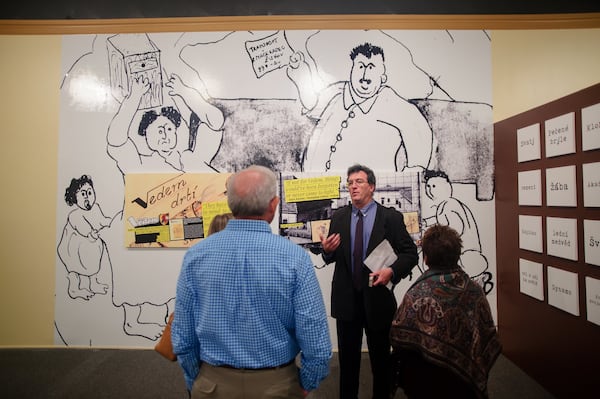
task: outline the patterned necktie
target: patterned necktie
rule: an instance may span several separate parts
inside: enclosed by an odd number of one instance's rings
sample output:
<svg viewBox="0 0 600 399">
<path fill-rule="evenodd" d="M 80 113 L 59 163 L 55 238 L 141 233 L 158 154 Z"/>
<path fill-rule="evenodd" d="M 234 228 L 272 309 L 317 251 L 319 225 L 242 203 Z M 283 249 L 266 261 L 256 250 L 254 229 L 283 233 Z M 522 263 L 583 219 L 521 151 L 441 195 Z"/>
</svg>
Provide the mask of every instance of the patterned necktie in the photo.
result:
<svg viewBox="0 0 600 399">
<path fill-rule="evenodd" d="M 358 219 L 356 226 L 355 233 L 355 238 L 353 252 L 353 281 L 354 285 L 357 290 L 362 290 L 362 283 L 361 285 L 362 278 L 363 252 L 363 215 L 360 209 L 357 213 Z"/>
</svg>

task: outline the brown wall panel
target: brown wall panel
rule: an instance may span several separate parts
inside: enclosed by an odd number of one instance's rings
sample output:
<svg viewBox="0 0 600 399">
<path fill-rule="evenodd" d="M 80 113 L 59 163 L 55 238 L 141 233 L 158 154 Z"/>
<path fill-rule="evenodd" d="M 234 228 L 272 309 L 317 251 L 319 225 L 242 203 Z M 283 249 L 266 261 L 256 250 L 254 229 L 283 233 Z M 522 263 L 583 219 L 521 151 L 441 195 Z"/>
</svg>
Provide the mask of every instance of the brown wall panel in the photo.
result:
<svg viewBox="0 0 600 399">
<path fill-rule="evenodd" d="M 600 357 L 600 326 L 588 321 L 586 310 L 585 276 L 600 279 L 600 266 L 585 264 L 583 236 L 583 220 L 600 220 L 600 208 L 587 208 L 583 206 L 582 164 L 600 161 L 600 150 L 581 151 L 581 109 L 587 106 L 600 103 L 600 84 L 589 88 L 494 124 L 495 147 L 498 304 L 499 331 L 504 348 L 505 355 L 559 398 L 593 398 L 597 392 L 598 361 Z M 548 304 L 547 269 L 548 265 L 578 274 L 580 315 L 576 316 Z M 577 219 L 578 261 L 573 261 L 548 255 L 546 247 L 546 216 Z M 548 207 L 545 192 L 545 169 L 576 164 L 577 182 L 577 207 Z M 544 146 L 544 121 L 571 112 L 575 112 L 576 153 L 546 158 Z M 519 257 L 543 264 L 544 302 L 520 292 Z M 519 249 L 519 215 L 531 215 L 542 216 L 544 252 L 538 253 Z M 518 206 L 518 172 L 541 169 L 542 183 L 542 206 Z M 517 129 L 540 123 L 541 159 L 517 163 Z"/>
</svg>

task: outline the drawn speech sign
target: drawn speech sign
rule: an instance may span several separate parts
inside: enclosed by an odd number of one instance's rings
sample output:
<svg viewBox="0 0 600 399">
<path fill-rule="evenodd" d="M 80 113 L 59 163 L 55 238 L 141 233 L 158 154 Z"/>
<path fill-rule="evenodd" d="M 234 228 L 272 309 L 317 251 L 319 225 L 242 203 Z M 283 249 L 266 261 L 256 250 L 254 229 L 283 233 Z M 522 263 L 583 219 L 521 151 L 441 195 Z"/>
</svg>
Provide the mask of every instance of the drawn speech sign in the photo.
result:
<svg viewBox="0 0 600 399">
<path fill-rule="evenodd" d="M 259 78 L 270 72 L 286 66 L 293 51 L 288 43 L 284 32 L 279 31 L 273 34 L 257 40 L 245 42 L 246 50 L 251 60 L 255 75 Z"/>
</svg>

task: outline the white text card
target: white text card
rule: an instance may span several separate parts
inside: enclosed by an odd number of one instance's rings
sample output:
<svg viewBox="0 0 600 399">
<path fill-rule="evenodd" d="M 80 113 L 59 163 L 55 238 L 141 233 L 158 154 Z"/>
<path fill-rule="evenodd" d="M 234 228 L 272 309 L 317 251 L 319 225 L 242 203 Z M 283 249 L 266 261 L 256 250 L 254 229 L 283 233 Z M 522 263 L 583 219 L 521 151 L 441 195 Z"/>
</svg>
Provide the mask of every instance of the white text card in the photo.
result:
<svg viewBox="0 0 600 399">
<path fill-rule="evenodd" d="M 587 319 L 591 322 L 600 325 L 600 280 L 596 279 L 586 276 L 585 280 L 586 288 L 586 297 Z"/>
<path fill-rule="evenodd" d="M 547 270 L 548 278 L 548 303 L 553 306 L 577 316 L 579 316 L 579 303 L 578 280 L 578 276 L 577 274 L 553 267 L 548 266 Z"/>
<path fill-rule="evenodd" d="M 582 164 L 583 186 L 583 201 L 585 207 L 600 207 L 600 162 Z"/>
<path fill-rule="evenodd" d="M 596 149 L 600 148 L 600 103 L 581 109 L 582 123 L 582 150 L 584 151 Z"/>
<path fill-rule="evenodd" d="M 577 219 L 566 218 L 546 217 L 547 245 L 547 254 L 576 261 L 578 259 L 577 248 Z"/>
<path fill-rule="evenodd" d="M 542 216 L 535 216 L 519 215 L 519 248 L 536 252 L 541 253 L 543 252 L 542 225 Z"/>
<path fill-rule="evenodd" d="M 520 287 L 520 292 L 542 301 L 544 300 L 543 273 L 543 265 L 540 263 L 534 262 L 524 259 L 519 259 Z"/>
<path fill-rule="evenodd" d="M 541 173 L 540 169 L 528 171 L 518 172 L 518 205 L 525 206 L 542 206 Z"/>
<path fill-rule="evenodd" d="M 537 160 L 541 158 L 540 133 L 540 124 L 538 123 L 517 130 L 518 163 L 533 160 Z"/>
<path fill-rule="evenodd" d="M 560 206 L 573 207 L 577 206 L 576 173 L 576 169 L 575 165 L 546 169 L 546 200 L 548 206 Z"/>
<path fill-rule="evenodd" d="M 600 220 L 584 220 L 584 240 L 585 262 L 589 264 L 600 266 Z"/>
<path fill-rule="evenodd" d="M 545 121 L 545 139 L 546 157 L 552 157 L 567 154 L 575 153 L 575 113 L 571 112 Z"/>
</svg>

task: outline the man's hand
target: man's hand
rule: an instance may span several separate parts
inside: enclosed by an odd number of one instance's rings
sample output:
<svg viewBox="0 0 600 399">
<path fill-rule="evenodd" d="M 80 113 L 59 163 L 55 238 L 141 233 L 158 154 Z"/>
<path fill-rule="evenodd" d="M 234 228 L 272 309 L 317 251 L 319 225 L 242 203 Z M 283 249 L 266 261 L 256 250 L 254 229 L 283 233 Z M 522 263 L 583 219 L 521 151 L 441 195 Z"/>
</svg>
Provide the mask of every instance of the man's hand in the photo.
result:
<svg viewBox="0 0 600 399">
<path fill-rule="evenodd" d="M 370 274 L 371 277 L 372 275 L 374 279 L 373 283 L 373 286 L 383 285 L 387 285 L 389 283 L 393 276 L 393 270 L 389 267 L 385 267 L 381 269 L 380 270 Z"/>
<path fill-rule="evenodd" d="M 336 250 L 339 246 L 341 241 L 339 232 L 326 237 L 323 236 L 325 235 L 320 235 L 321 242 L 323 249 L 324 253 L 330 253 Z"/>
</svg>

